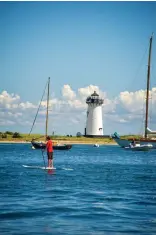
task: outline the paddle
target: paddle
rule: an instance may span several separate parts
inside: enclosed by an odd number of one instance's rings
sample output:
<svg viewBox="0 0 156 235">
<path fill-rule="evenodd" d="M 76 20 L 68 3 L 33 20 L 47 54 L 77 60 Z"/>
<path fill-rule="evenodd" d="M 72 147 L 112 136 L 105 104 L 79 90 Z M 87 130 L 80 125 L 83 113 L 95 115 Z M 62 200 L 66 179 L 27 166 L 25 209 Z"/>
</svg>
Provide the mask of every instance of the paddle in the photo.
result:
<svg viewBox="0 0 156 235">
<path fill-rule="evenodd" d="M 45 170 L 46 168 L 46 166 L 44 156 L 43 151 L 44 153 L 44 149 L 41 149 L 43 159 Z"/>
</svg>

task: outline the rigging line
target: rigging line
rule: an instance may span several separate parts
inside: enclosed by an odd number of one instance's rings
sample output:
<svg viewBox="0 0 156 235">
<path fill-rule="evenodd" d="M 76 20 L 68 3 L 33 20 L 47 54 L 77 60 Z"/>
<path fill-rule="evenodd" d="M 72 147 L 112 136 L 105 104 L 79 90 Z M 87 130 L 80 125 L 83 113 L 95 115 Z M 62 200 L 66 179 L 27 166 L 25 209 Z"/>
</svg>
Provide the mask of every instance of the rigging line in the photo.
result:
<svg viewBox="0 0 156 235">
<path fill-rule="evenodd" d="M 140 131 L 139 132 L 142 136 L 143 134 L 144 123 L 145 109 L 145 94 L 144 97 L 142 99 L 142 115 L 141 113 L 142 118 L 140 119 L 142 119 L 140 127 Z"/>
<path fill-rule="evenodd" d="M 154 68 L 152 65 L 151 70 L 151 78 L 150 82 L 151 96 L 151 102 L 150 117 L 150 121 L 152 125 L 153 119 L 152 115 L 153 116 L 154 99 L 154 90 L 153 92 L 152 88 L 155 88 L 156 83 L 154 83 L 155 80 L 156 82 L 156 76 L 154 76 Z M 152 80 L 153 81 L 153 87 L 152 87 L 151 83 L 152 85 Z"/>
<path fill-rule="evenodd" d="M 144 95 L 143 100 L 143 105 L 142 112 L 143 110 L 142 117 L 142 124 L 141 122 L 140 133 L 142 128 L 143 127 L 144 128 L 142 125 L 144 125 L 145 119 L 145 111 L 146 107 L 144 106 L 146 106 L 145 101 L 146 103 L 146 95 Z M 149 116 L 149 123 L 151 123 L 151 117 L 152 111 L 151 109 Z M 152 103 L 152 91 L 149 98 L 149 101 L 150 99 Z"/>
<path fill-rule="evenodd" d="M 31 134 L 33 128 L 38 114 L 41 104 L 42 101 L 44 96 L 45 92 L 48 82 L 47 82 L 42 96 L 39 106 L 37 112 L 35 116 L 35 118 L 33 122 L 33 124 L 29 133 L 28 136 Z"/>
<path fill-rule="evenodd" d="M 154 83 L 156 81 L 156 76 L 154 74 L 155 72 L 153 67 L 151 65 L 151 79 L 150 79 L 152 84 L 152 81 L 154 84 L 152 85 L 155 86 L 156 84 L 156 83 Z"/>
<path fill-rule="evenodd" d="M 150 106 L 149 104 L 150 107 L 149 120 L 150 125 L 152 122 L 153 108 L 153 102 L 152 98 L 153 100 L 152 88 L 150 94 L 151 92 L 150 96 L 149 100 L 150 98 Z"/>
<path fill-rule="evenodd" d="M 146 54 L 147 54 L 148 48 L 147 46 L 143 55 L 140 63 L 136 71 L 136 73 L 132 82 L 131 83 L 130 88 L 133 86 L 131 85 L 135 83 L 134 82 L 136 79 L 139 73 L 139 71 L 141 67 Z"/>
<path fill-rule="evenodd" d="M 152 110 L 153 107 L 153 97 L 152 84 L 151 86 L 152 83 L 150 78 L 149 89 L 149 123 L 150 125 L 152 121 L 153 109 Z M 151 66 L 151 70 L 152 72 L 152 68 Z M 151 72 L 151 76 L 152 78 L 152 74 Z"/>
</svg>

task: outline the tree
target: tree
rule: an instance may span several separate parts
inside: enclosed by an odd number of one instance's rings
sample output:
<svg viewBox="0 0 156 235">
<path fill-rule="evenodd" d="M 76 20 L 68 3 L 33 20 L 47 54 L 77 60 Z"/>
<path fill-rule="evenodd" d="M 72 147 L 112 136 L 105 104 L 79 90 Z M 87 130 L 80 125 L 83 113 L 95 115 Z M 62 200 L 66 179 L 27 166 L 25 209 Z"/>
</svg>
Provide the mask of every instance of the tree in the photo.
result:
<svg viewBox="0 0 156 235">
<path fill-rule="evenodd" d="M 17 132 L 15 132 L 12 137 L 15 138 L 20 138 L 22 136 Z"/>
<path fill-rule="evenodd" d="M 7 136 L 4 132 L 2 135 L 2 138 L 7 138 Z"/>
<path fill-rule="evenodd" d="M 6 131 L 5 134 L 12 135 L 13 135 L 13 132 L 9 131 Z"/>
<path fill-rule="evenodd" d="M 79 137 L 81 137 L 83 135 L 79 132 L 77 132 L 76 136 Z"/>
</svg>

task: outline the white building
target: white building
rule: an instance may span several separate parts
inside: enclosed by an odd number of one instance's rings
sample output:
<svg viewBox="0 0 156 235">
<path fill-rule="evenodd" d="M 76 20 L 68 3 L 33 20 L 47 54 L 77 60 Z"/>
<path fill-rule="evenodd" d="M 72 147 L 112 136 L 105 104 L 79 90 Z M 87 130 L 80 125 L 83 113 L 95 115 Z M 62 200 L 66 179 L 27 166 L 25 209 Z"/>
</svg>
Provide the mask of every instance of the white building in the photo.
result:
<svg viewBox="0 0 156 235">
<path fill-rule="evenodd" d="M 98 97 L 100 96 L 98 95 L 95 90 L 94 93 L 86 99 L 86 103 L 88 104 L 87 117 L 87 119 L 85 131 L 85 136 L 102 136 L 103 134 L 103 128 L 102 111 L 102 107 L 104 100 Z"/>
</svg>

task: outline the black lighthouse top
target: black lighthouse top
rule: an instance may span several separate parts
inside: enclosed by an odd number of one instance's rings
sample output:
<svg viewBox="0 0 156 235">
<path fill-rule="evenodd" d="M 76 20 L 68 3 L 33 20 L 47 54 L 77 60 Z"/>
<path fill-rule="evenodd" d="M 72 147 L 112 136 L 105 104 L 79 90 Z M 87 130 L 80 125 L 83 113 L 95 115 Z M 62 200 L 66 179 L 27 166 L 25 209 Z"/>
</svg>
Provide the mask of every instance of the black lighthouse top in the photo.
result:
<svg viewBox="0 0 156 235">
<path fill-rule="evenodd" d="M 86 102 L 88 104 L 93 104 L 102 105 L 104 101 L 103 99 L 99 98 L 99 96 L 96 92 L 95 90 L 94 92 L 91 96 L 87 97 Z"/>
</svg>

